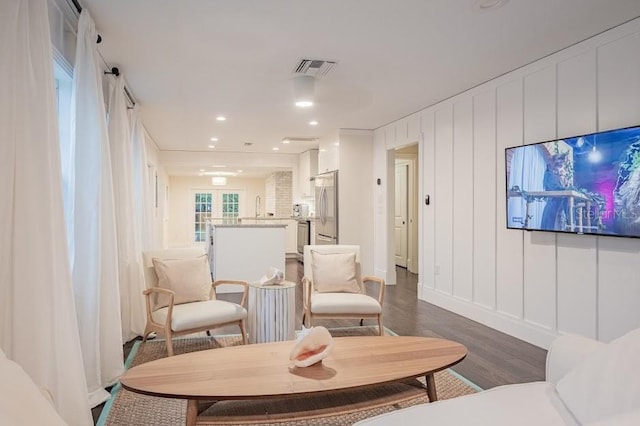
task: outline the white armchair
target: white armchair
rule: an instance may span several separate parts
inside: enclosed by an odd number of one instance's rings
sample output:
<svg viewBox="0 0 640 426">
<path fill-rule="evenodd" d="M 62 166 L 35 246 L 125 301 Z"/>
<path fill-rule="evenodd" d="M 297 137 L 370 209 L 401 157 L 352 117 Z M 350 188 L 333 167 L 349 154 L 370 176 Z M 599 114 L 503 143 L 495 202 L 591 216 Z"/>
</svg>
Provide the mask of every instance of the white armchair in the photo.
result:
<svg viewBox="0 0 640 426">
<path fill-rule="evenodd" d="M 578 425 L 599 426 L 635 426 L 640 424 L 640 371 L 637 367 L 637 361 L 640 357 L 640 328 L 608 344 L 601 343 L 591 339 L 570 335 L 558 337 L 552 344 L 548 352 L 546 368 L 546 381 L 501 386 L 474 394 L 437 402 L 417 405 L 364 420 L 353 426 L 420 425 L 427 423 L 437 425 L 455 425 L 528 426 Z"/>
<path fill-rule="evenodd" d="M 143 293 L 146 301 L 147 322 L 143 338 L 144 343 L 151 332 L 156 332 L 165 335 L 168 355 L 173 357 L 172 337 L 204 331 L 227 325 L 238 325 L 242 334 L 243 345 L 247 343 L 245 323 L 247 316 L 246 305 L 248 286 L 247 282 L 232 280 L 218 280 L 212 283 L 207 260 L 203 249 L 195 248 L 143 251 L 143 259 L 146 289 Z M 222 284 L 235 284 L 243 287 L 242 302 L 238 304 L 216 299 L 216 287 Z"/>
<path fill-rule="evenodd" d="M 364 319 L 369 318 L 378 320 L 379 334 L 384 335 L 382 315 L 382 308 L 385 284 L 383 279 L 369 276 L 361 277 L 360 264 L 360 247 L 356 245 L 306 245 L 304 250 L 303 305 L 305 326 L 310 327 L 315 319 L 328 318 Z M 378 289 L 377 298 L 366 295 L 365 284 L 377 283 Z"/>
</svg>

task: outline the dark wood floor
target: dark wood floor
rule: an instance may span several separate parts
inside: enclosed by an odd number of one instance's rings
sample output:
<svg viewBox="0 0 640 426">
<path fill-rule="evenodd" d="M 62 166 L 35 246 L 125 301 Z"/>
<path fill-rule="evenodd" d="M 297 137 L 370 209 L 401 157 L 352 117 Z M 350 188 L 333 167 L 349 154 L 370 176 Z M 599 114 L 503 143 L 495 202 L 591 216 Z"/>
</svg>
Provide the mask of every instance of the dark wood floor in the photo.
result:
<svg viewBox="0 0 640 426">
<path fill-rule="evenodd" d="M 462 343 L 468 348 L 468 356 L 452 369 L 484 389 L 507 384 L 544 380 L 546 350 L 540 348 L 433 305 L 417 299 L 417 275 L 410 273 L 405 269 L 397 267 L 397 286 L 386 286 L 383 315 L 385 327 L 400 335 L 409 335 L 444 338 Z M 285 276 L 287 280 L 301 283 L 303 272 L 302 264 L 292 259 L 287 261 Z M 330 327 L 357 326 L 358 320 L 328 320 L 316 324 Z M 302 316 L 302 295 L 301 286 L 297 288 L 297 324 L 301 324 Z M 225 334 L 238 332 L 237 327 L 227 328 L 212 330 L 212 334 Z M 226 294 L 219 297 L 226 300 L 239 301 L 238 295 Z M 94 422 L 98 418 L 102 409 L 102 405 L 93 409 Z M 129 342 L 123 347 L 126 359 L 133 342 Z M 374 326 L 376 321 L 369 321 Z M 374 288 L 370 294 L 374 295 Z"/>
</svg>

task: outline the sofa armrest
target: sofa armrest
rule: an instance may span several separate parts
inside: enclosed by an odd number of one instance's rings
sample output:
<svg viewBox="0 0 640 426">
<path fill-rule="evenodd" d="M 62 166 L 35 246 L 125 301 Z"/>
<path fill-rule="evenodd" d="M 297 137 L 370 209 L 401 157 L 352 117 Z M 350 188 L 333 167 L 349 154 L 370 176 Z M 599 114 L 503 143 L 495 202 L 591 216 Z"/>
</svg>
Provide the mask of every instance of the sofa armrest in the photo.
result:
<svg viewBox="0 0 640 426">
<path fill-rule="evenodd" d="M 546 362 L 546 381 L 556 383 L 591 353 L 606 344 L 589 338 L 576 335 L 564 335 L 555 339 L 548 350 Z"/>
</svg>

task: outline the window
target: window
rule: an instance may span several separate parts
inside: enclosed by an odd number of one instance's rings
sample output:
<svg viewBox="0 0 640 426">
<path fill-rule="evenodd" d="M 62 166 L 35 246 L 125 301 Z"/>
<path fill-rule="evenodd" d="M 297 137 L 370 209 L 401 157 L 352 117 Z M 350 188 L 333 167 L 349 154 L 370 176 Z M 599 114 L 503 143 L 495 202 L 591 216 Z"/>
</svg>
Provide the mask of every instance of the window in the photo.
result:
<svg viewBox="0 0 640 426">
<path fill-rule="evenodd" d="M 242 216 L 243 211 L 242 202 L 244 191 L 240 190 L 196 190 L 192 191 L 193 238 L 193 242 L 206 242 L 207 222 L 211 219 L 217 223 L 236 223 L 237 219 Z"/>
<path fill-rule="evenodd" d="M 212 218 L 212 210 L 213 206 L 212 203 L 213 193 L 202 193 L 198 192 L 195 193 L 194 212 L 194 242 L 204 242 L 206 237 L 206 224 L 207 220 Z"/>
</svg>

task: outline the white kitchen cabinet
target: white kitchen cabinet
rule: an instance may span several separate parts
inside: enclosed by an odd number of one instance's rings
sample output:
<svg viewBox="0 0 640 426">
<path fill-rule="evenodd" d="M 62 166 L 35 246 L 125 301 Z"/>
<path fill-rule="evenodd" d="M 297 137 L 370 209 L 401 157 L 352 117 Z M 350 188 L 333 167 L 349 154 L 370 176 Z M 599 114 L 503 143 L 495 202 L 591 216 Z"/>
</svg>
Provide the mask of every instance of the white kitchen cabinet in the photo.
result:
<svg viewBox="0 0 640 426">
<path fill-rule="evenodd" d="M 288 257 L 293 254 L 294 256 L 297 252 L 297 220 L 287 220 L 283 222 L 286 223 L 285 241 L 286 243 L 286 253 Z"/>
<path fill-rule="evenodd" d="M 339 169 L 339 141 L 336 139 L 324 139 L 320 141 L 319 147 L 320 146 L 318 158 L 318 172 L 321 173 L 337 170 Z"/>
<path fill-rule="evenodd" d="M 314 186 L 311 178 L 318 174 L 318 149 L 311 149 L 300 154 L 299 159 L 299 185 L 301 197 L 308 197 L 306 198 L 314 197 Z"/>
</svg>

